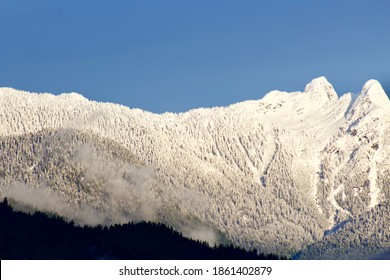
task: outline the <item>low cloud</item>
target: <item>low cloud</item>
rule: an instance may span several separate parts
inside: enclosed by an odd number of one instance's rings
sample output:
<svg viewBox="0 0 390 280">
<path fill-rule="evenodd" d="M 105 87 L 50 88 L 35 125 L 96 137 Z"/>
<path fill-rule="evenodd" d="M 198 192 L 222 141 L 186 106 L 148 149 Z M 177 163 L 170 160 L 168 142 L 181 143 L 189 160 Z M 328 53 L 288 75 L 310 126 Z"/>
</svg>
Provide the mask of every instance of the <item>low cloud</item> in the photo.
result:
<svg viewBox="0 0 390 280">
<path fill-rule="evenodd" d="M 157 184 L 155 172 L 152 167 L 133 163 L 115 158 L 103 152 L 99 151 L 94 147 L 89 145 L 81 145 L 76 150 L 74 154 L 73 161 L 83 172 L 82 180 L 90 182 L 91 188 L 96 187 L 100 197 L 97 198 L 102 201 L 112 216 L 112 223 L 125 223 L 129 221 L 154 221 L 156 218 L 156 214 L 161 203 L 161 199 L 156 194 L 155 189 Z M 82 189 L 81 191 L 89 192 L 89 189 Z"/>
<path fill-rule="evenodd" d="M 198 227 L 192 228 L 188 228 L 183 231 L 183 234 L 187 236 L 192 239 L 207 242 L 210 246 L 214 246 L 218 244 L 219 244 L 219 236 L 216 234 L 215 230 L 209 227 L 205 226 L 200 226 Z"/>
<path fill-rule="evenodd" d="M 67 221 L 72 221 L 77 225 L 87 225 L 91 226 L 121 224 L 130 222 L 149 221 L 167 223 L 188 237 L 196 240 L 205 241 L 212 246 L 219 244 L 219 236 L 210 226 L 203 224 L 197 214 L 207 213 L 207 208 L 210 202 L 207 196 L 194 190 L 184 189 L 177 190 L 170 186 L 161 186 L 157 179 L 156 173 L 152 167 L 139 164 L 108 153 L 88 144 L 77 145 L 71 154 L 68 164 L 73 166 L 77 171 L 77 189 L 68 187 L 53 189 L 45 182 L 39 182 L 33 185 L 15 181 L 4 187 L 1 196 L 7 197 L 14 209 L 25 212 L 31 212 L 39 211 L 56 214 L 62 217 Z M 179 210 L 165 210 L 173 205 L 178 205 Z M 68 186 L 66 181 L 60 185 Z M 59 169 L 56 174 L 63 171 Z"/>
<path fill-rule="evenodd" d="M 14 209 L 20 211 L 33 214 L 36 211 L 54 213 L 62 217 L 67 221 L 73 221 L 79 225 L 90 225 L 95 226 L 104 223 L 104 218 L 94 209 L 85 204 L 79 207 L 70 206 L 68 202 L 62 197 L 53 191 L 49 189 L 38 188 L 26 185 L 22 182 L 14 182 L 3 189 L 3 196 L 7 198 Z"/>
<path fill-rule="evenodd" d="M 161 198 L 156 195 L 154 187 L 156 186 L 155 174 L 152 168 L 117 159 L 91 145 L 79 145 L 74 151 L 68 164 L 73 166 L 80 172 L 76 189 L 69 187 L 69 182 L 59 180 L 61 186 L 50 186 L 47 181 L 38 181 L 38 183 L 30 184 L 17 181 L 12 182 L 2 188 L 1 197 L 7 197 L 14 209 L 25 212 L 31 212 L 39 211 L 56 214 L 62 217 L 67 221 L 73 221 L 78 225 L 87 225 L 91 226 L 121 224 L 131 221 L 155 221 L 157 211 L 161 204 Z M 55 176 L 62 177 L 62 168 L 57 166 L 58 170 L 54 170 Z"/>
</svg>

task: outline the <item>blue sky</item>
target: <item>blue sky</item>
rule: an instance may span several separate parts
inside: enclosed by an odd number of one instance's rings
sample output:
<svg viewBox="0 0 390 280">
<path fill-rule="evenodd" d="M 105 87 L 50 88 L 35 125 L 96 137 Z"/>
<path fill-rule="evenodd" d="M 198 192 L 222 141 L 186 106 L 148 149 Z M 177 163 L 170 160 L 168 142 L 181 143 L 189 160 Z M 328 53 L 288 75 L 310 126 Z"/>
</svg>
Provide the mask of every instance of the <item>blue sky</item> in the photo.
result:
<svg viewBox="0 0 390 280">
<path fill-rule="evenodd" d="M 198 107 L 222 106 L 244 100 L 261 98 L 265 93 L 273 89 L 290 91 L 303 89 L 306 83 L 318 76 L 326 76 L 340 94 L 348 91 L 359 92 L 365 81 L 372 78 L 378 79 L 385 88 L 390 88 L 390 1 L 360 0 L 295 1 L 265 0 L 252 1 L 206 0 L 189 1 L 183 0 L 142 0 L 138 1 L 124 0 L 99 1 L 95 0 L 0 0 L 0 85 L 36 92 L 58 93 L 76 91 L 93 100 L 113 102 L 159 113 L 167 111 L 179 112 Z"/>
</svg>

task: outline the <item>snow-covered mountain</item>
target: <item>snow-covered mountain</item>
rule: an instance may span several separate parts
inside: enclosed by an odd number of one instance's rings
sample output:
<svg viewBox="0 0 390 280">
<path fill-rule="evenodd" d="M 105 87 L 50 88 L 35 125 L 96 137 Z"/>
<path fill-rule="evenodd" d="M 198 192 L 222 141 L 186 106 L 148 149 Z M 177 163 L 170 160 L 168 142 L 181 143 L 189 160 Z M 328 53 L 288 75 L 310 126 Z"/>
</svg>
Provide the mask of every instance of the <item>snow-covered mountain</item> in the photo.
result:
<svg viewBox="0 0 390 280">
<path fill-rule="evenodd" d="M 381 253 L 390 247 L 390 227 L 382 228 L 390 218 L 385 206 L 390 200 L 390 101 L 379 83 L 374 80 L 367 81 L 359 95 L 347 93 L 339 98 L 332 86 L 323 76 L 308 84 L 303 92 L 272 91 L 262 99 L 243 102 L 226 107 L 204 108 L 178 114 L 168 113 L 159 115 L 114 104 L 90 101 L 75 93 L 58 95 L 29 93 L 9 88 L 0 88 L 0 194 L 13 199 L 16 208 L 38 208 L 55 213 L 82 224 L 119 223 L 131 220 L 155 220 L 171 225 L 186 235 L 213 243 L 228 241 L 245 248 L 257 248 L 263 252 L 292 255 L 311 246 L 310 252 L 301 255 L 312 257 L 327 250 L 323 243 L 316 249 L 316 244 L 345 232 L 345 228 L 358 224 L 357 220 L 375 215 L 379 223 L 365 223 L 368 228 L 381 233 L 373 237 L 359 236 L 364 230 L 352 230 L 359 240 L 367 239 L 366 246 L 375 248 L 369 254 Z M 330 254 L 323 256 L 344 258 L 352 257 L 345 253 L 338 256 Z"/>
</svg>

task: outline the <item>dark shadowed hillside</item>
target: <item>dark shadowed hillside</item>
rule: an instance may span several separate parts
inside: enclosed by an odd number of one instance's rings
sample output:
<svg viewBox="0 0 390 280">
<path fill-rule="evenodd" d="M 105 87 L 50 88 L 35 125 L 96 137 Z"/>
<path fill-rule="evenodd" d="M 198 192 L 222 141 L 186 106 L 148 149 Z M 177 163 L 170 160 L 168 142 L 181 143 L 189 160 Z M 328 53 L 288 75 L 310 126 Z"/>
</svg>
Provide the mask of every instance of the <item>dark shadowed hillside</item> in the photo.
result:
<svg viewBox="0 0 390 280">
<path fill-rule="evenodd" d="M 108 227 L 75 227 L 72 223 L 68 223 L 57 217 L 49 217 L 42 213 L 37 212 L 32 215 L 13 211 L 6 200 L 0 204 L 0 259 L 7 259 L 279 259 L 274 255 L 268 255 L 258 254 L 254 251 L 249 252 L 229 246 L 223 246 L 211 249 L 208 245 L 185 238 L 180 234 L 161 224 L 149 223 L 128 224 Z"/>
</svg>

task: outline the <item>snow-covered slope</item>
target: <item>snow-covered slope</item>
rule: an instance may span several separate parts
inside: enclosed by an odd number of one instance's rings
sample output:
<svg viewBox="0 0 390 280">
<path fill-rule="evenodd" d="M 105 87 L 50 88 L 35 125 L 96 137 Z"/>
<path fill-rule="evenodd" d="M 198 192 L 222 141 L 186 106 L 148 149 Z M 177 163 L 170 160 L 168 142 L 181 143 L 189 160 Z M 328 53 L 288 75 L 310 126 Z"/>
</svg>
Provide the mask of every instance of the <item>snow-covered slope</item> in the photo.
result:
<svg viewBox="0 0 390 280">
<path fill-rule="evenodd" d="M 325 232 L 343 221 L 369 211 L 381 203 L 388 203 L 390 196 L 389 184 L 390 170 L 390 102 L 380 84 L 373 80 L 368 81 L 359 95 L 348 94 L 338 97 L 332 86 L 323 76 L 308 84 L 303 92 L 289 92 L 271 91 L 263 99 L 243 102 L 226 107 L 193 110 L 179 114 L 167 113 L 159 115 L 114 104 L 89 101 L 80 95 L 75 93 L 56 96 L 48 94 L 35 94 L 7 88 L 0 88 L 0 137 L 3 141 L 1 151 L 3 155 L 10 149 L 21 149 L 19 144 L 5 145 L 5 140 L 27 143 L 40 143 L 28 136 L 50 131 L 76 131 L 100 139 L 107 139 L 133 154 L 136 161 L 153 170 L 153 194 L 149 204 L 159 205 L 154 219 L 173 225 L 188 235 L 214 241 L 213 231 L 217 232 L 235 244 L 248 248 L 257 248 L 265 252 L 291 254 L 322 238 Z M 46 183 L 39 184 L 39 188 L 53 188 L 71 205 L 88 204 L 95 212 L 116 204 L 106 204 L 99 202 L 99 192 L 94 200 L 88 200 L 88 190 L 79 190 L 83 195 L 69 197 L 78 184 L 63 185 L 61 191 Z M 10 171 L 13 161 L 4 161 L 0 190 L 3 194 L 18 182 L 37 187 L 37 180 L 25 175 L 23 170 L 16 175 Z M 33 167 L 32 174 L 37 177 L 43 170 Z M 31 155 L 31 167 L 41 160 Z M 124 188 L 133 191 L 134 185 L 124 183 Z M 103 180 L 108 190 L 112 184 L 111 180 Z M 121 222 L 112 215 L 108 223 Z M 126 171 L 116 172 L 119 181 Z M 142 193 L 142 188 L 149 188 L 144 184 L 136 190 Z M 59 136 L 54 141 L 67 141 Z M 67 153 L 74 154 L 76 150 L 72 148 Z M 34 151 L 26 151 L 27 154 L 34 155 Z M 155 198 L 164 197 L 163 201 Z"/>
</svg>

